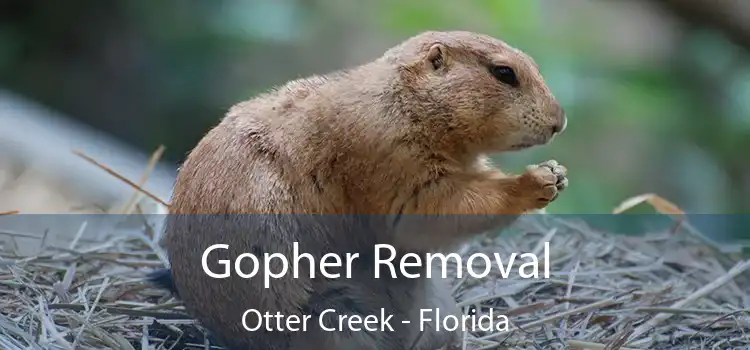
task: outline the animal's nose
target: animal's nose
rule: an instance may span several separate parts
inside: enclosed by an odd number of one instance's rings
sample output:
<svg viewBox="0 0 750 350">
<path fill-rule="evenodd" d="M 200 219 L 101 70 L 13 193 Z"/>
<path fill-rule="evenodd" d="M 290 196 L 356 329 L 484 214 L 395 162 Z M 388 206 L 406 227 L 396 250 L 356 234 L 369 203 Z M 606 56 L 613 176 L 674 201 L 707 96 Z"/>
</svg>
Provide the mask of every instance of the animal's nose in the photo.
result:
<svg viewBox="0 0 750 350">
<path fill-rule="evenodd" d="M 561 122 L 558 123 L 553 126 L 553 134 L 559 134 L 565 131 L 565 130 L 567 126 L 567 117 L 563 114 L 561 118 Z"/>
<path fill-rule="evenodd" d="M 567 126 L 567 117 L 565 111 L 560 107 L 559 106 L 558 113 L 558 121 L 557 123 L 553 125 L 552 130 L 553 134 L 559 134 L 565 131 L 565 130 Z"/>
</svg>

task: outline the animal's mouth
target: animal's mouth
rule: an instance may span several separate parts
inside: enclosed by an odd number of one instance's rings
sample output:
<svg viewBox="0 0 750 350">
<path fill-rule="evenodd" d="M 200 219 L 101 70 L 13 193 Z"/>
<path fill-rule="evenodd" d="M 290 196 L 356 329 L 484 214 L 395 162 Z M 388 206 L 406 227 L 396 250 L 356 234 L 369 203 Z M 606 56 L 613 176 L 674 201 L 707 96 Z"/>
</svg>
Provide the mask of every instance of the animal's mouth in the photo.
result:
<svg viewBox="0 0 750 350">
<path fill-rule="evenodd" d="M 553 135 L 549 137 L 525 138 L 518 143 L 511 145 L 511 150 L 522 150 L 530 148 L 537 146 L 544 145 L 551 143 L 555 136 Z"/>
<path fill-rule="evenodd" d="M 536 144 L 530 143 L 519 143 L 511 146 L 510 145 L 510 149 L 515 150 L 522 150 L 530 148 L 536 146 Z"/>
</svg>

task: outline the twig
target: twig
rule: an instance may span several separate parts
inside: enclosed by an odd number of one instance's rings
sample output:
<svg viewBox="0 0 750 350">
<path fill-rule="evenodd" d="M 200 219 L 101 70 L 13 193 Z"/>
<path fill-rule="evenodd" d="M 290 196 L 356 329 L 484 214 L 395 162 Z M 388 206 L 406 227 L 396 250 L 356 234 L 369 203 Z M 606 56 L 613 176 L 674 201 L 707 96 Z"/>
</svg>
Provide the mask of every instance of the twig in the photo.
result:
<svg viewBox="0 0 750 350">
<path fill-rule="evenodd" d="M 164 312 L 115 307 L 107 307 L 99 305 L 91 308 L 91 310 L 104 311 L 113 315 L 124 315 L 140 317 L 151 317 L 164 320 L 170 319 L 179 320 L 189 320 L 193 319 L 187 314 L 174 312 Z M 87 309 L 84 305 L 74 304 L 51 304 L 47 307 L 51 310 L 64 310 L 83 311 Z"/>
<path fill-rule="evenodd" d="M 119 174 L 113 170 L 101 164 L 92 158 L 78 151 L 73 151 L 73 153 L 81 157 L 91 163 L 99 167 L 106 172 L 124 182 L 136 190 L 142 193 L 150 198 L 167 207 L 170 207 L 166 202 L 159 198 L 155 195 L 144 189 L 130 180 Z"/>
<path fill-rule="evenodd" d="M 157 163 L 161 158 L 165 150 L 165 146 L 160 145 L 151 156 L 148 163 L 145 171 L 138 183 L 138 187 L 144 187 Z M 121 211 L 124 213 L 130 213 L 133 207 L 138 200 L 139 196 L 139 192 L 134 192 L 129 201 L 124 205 Z"/>
<path fill-rule="evenodd" d="M 571 349 L 590 350 L 608 350 L 607 345 L 599 343 L 595 343 L 583 341 L 575 340 L 568 340 L 567 342 Z M 641 350 L 637 348 L 627 347 L 621 347 L 617 350 Z"/>
<path fill-rule="evenodd" d="M 702 288 L 701 288 L 685 298 L 673 304 L 670 308 L 681 308 L 696 300 L 697 300 L 711 293 L 745 271 L 750 267 L 750 260 L 740 262 L 736 265 L 725 274 Z M 639 337 L 674 315 L 673 313 L 662 313 L 656 315 L 646 323 L 641 325 L 635 329 L 633 333 L 628 339 L 628 343 L 630 343 Z"/>
<path fill-rule="evenodd" d="M 587 312 L 622 303 L 612 299 L 607 299 L 581 307 L 556 314 L 537 321 L 531 322 L 522 326 L 504 331 L 494 333 L 480 338 L 483 340 L 489 340 L 497 338 L 503 334 L 517 330 L 521 330 L 545 324 L 546 323 L 556 321 L 566 316 Z"/>
</svg>

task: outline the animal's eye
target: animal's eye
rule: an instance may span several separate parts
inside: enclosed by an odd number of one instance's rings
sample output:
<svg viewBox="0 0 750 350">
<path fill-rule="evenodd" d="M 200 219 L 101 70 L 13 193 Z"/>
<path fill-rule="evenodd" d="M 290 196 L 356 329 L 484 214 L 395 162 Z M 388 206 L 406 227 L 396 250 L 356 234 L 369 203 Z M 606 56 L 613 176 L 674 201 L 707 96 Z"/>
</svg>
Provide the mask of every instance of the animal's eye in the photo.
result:
<svg viewBox="0 0 750 350">
<path fill-rule="evenodd" d="M 519 87 L 519 82 L 515 73 L 513 69 L 509 67 L 505 66 L 491 66 L 491 72 L 495 78 L 504 83 L 509 85 L 513 87 Z"/>
</svg>

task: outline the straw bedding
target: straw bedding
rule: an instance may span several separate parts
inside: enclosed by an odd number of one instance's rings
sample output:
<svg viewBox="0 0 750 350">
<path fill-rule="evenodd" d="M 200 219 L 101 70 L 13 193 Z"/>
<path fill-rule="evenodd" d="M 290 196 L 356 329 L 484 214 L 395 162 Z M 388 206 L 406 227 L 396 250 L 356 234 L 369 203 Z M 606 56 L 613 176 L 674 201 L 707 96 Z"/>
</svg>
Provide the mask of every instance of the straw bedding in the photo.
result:
<svg viewBox="0 0 750 350">
<path fill-rule="evenodd" d="M 750 324 L 748 316 L 750 281 L 745 273 L 750 263 L 720 254 L 684 229 L 635 237 L 620 236 L 594 230 L 580 222 L 539 215 L 518 224 L 521 233 L 477 240 L 458 251 L 465 257 L 476 252 L 508 254 L 515 252 L 533 252 L 542 257 L 543 241 L 550 243 L 550 279 L 521 279 L 517 273 L 521 258 L 508 278 L 491 275 L 483 279 L 463 278 L 454 282 L 454 295 L 462 306 L 476 307 L 479 316 L 494 308 L 494 313 L 507 315 L 512 323 L 508 332 L 465 333 L 463 348 L 469 349 L 736 349 L 750 347 Z M 68 248 L 48 247 L 44 254 L 31 257 L 14 256 L 9 248 L 0 261 L 0 349 L 218 349 L 183 312 L 179 302 L 142 281 L 144 273 L 164 265 L 154 247 L 154 234 L 146 230 L 138 234 L 112 234 L 110 239 L 97 243 L 72 243 Z"/>
</svg>

